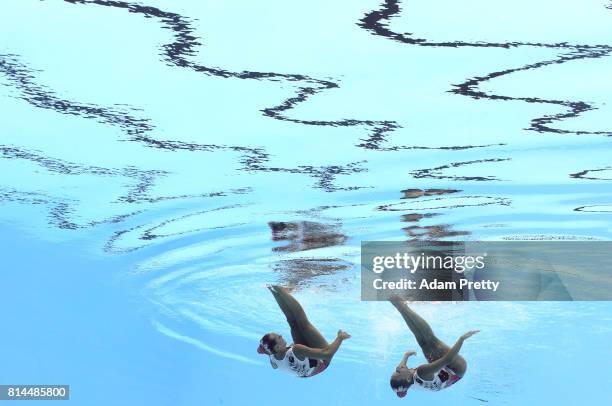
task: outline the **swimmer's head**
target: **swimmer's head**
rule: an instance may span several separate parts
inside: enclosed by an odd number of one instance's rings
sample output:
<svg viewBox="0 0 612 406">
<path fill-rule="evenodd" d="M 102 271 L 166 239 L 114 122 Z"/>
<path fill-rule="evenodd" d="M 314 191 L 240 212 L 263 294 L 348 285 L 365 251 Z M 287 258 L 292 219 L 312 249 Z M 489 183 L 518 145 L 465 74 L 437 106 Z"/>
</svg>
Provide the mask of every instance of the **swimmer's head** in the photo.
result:
<svg viewBox="0 0 612 406">
<path fill-rule="evenodd" d="M 413 370 L 406 368 L 402 368 L 402 370 L 396 370 L 392 375 L 390 381 L 391 388 L 395 392 L 398 397 L 402 398 L 406 396 L 408 390 L 413 383 L 411 376 Z"/>
<path fill-rule="evenodd" d="M 260 344 L 257 350 L 259 354 L 264 354 L 271 355 L 276 354 L 280 349 L 286 348 L 287 344 L 281 335 L 274 333 L 269 333 L 264 335 L 260 341 Z"/>
</svg>

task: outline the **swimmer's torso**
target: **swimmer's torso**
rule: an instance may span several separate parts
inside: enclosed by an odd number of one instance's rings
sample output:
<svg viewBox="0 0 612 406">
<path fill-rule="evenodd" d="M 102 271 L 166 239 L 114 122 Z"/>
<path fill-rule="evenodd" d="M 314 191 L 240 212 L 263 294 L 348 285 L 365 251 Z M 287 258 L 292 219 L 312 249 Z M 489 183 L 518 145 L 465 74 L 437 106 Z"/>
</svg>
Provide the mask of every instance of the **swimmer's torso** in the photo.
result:
<svg viewBox="0 0 612 406">
<path fill-rule="evenodd" d="M 302 360 L 298 359 L 293 352 L 293 347 L 288 347 L 284 357 L 282 360 L 276 359 L 274 355 L 269 356 L 271 363 L 277 368 L 298 376 L 299 377 L 311 377 L 317 368 L 319 361 L 315 359 L 311 359 L 307 357 Z"/>
</svg>

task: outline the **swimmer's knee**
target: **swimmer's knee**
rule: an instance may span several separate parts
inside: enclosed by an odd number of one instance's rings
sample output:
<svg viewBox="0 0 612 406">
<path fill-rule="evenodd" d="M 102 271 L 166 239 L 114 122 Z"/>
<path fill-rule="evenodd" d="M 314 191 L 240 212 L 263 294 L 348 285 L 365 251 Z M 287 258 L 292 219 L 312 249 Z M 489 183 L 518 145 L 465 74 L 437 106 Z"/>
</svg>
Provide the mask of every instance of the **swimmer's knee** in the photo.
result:
<svg viewBox="0 0 612 406">
<path fill-rule="evenodd" d="M 467 362 L 463 358 L 459 356 L 459 359 L 455 360 L 452 365 L 453 370 L 459 377 L 463 377 L 467 371 Z"/>
</svg>

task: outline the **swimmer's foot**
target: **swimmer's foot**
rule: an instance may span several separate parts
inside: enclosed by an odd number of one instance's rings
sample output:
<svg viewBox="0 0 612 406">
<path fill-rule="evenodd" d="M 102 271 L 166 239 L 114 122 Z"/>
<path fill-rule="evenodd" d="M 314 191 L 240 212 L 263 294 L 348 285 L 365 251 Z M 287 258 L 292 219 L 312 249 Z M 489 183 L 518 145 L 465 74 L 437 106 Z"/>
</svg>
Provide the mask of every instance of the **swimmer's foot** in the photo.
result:
<svg viewBox="0 0 612 406">
<path fill-rule="evenodd" d="M 337 334 L 337 337 L 341 340 L 345 340 L 351 338 L 351 335 L 348 333 L 342 330 L 339 330 Z"/>
<path fill-rule="evenodd" d="M 280 293 L 282 288 L 280 286 L 276 285 L 269 284 L 271 285 L 267 285 L 267 288 L 273 293 Z"/>
<path fill-rule="evenodd" d="M 399 295 L 395 294 L 389 297 L 389 300 L 395 307 L 399 307 L 404 305 L 404 301 Z"/>
</svg>

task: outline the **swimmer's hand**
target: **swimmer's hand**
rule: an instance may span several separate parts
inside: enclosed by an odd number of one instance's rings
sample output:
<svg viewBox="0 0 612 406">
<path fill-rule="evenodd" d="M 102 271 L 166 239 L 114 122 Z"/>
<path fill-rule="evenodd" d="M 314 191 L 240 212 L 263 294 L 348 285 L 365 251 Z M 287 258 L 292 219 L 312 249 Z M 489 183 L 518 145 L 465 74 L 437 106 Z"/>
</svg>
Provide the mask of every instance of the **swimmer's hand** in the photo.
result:
<svg viewBox="0 0 612 406">
<path fill-rule="evenodd" d="M 293 344 L 293 350 L 294 354 L 300 359 L 304 357 L 312 358 L 322 360 L 331 360 L 340 347 L 343 341 L 351 337 L 349 334 L 339 329 L 336 339 L 325 348 L 311 348 L 301 344 Z"/>
<path fill-rule="evenodd" d="M 351 335 L 347 333 L 342 330 L 339 330 L 337 334 L 337 338 L 340 340 L 345 340 L 351 338 Z"/>
<path fill-rule="evenodd" d="M 471 330 L 461 336 L 460 339 L 463 341 L 470 337 L 471 337 L 481 331 L 479 330 Z"/>
<path fill-rule="evenodd" d="M 403 357 L 400 363 L 396 368 L 396 372 L 399 373 L 403 370 L 401 369 L 407 368 L 407 362 L 409 357 L 413 355 L 417 355 L 415 351 L 408 351 L 406 352 L 405 352 Z"/>
</svg>

